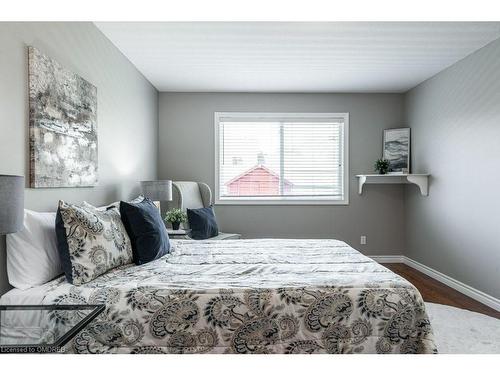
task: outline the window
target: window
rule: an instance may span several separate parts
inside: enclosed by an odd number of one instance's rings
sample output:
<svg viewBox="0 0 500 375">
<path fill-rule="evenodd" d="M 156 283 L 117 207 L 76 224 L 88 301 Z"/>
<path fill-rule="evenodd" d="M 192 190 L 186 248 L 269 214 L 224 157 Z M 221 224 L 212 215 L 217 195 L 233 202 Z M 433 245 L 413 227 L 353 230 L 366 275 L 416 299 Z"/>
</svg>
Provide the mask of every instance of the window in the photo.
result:
<svg viewBox="0 0 500 375">
<path fill-rule="evenodd" d="M 348 113 L 215 113 L 216 173 L 216 204 L 348 204 Z"/>
</svg>

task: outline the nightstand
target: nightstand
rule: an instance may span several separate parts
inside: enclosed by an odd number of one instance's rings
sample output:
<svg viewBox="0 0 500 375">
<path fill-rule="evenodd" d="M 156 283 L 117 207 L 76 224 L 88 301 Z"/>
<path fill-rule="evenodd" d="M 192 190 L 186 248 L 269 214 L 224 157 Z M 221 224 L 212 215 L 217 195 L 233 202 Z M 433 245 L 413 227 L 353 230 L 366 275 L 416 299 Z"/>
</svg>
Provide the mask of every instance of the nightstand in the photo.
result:
<svg viewBox="0 0 500 375">
<path fill-rule="evenodd" d="M 170 228 L 167 228 L 167 232 L 169 236 L 169 238 L 176 239 L 191 239 L 191 237 L 189 236 L 191 232 L 191 229 L 182 229 L 174 230 Z"/>
</svg>

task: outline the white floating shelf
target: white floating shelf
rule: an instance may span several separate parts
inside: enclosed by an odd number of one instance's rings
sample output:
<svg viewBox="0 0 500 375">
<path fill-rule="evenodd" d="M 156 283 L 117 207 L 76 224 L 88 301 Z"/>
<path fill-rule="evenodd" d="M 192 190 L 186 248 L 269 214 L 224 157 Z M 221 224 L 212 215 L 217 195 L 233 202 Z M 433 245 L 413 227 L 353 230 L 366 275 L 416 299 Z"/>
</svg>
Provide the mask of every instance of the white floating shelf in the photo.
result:
<svg viewBox="0 0 500 375">
<path fill-rule="evenodd" d="M 422 195 L 424 196 L 428 196 L 428 178 L 431 174 L 387 174 L 383 175 L 379 174 L 371 174 L 367 175 L 357 175 L 358 181 L 358 192 L 361 196 L 364 184 L 414 184 L 418 186 Z"/>
</svg>

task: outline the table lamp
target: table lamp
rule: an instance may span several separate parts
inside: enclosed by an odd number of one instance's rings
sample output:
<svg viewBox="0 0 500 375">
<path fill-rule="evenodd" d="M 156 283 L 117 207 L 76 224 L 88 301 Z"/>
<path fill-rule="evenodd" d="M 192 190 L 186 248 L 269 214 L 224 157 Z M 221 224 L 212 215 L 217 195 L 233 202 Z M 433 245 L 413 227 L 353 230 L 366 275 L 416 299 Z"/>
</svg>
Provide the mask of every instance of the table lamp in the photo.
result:
<svg viewBox="0 0 500 375">
<path fill-rule="evenodd" d="M 0 175 L 0 235 L 18 232 L 23 227 L 24 209 L 24 176 Z"/>
<path fill-rule="evenodd" d="M 155 181 L 142 181 L 140 182 L 142 190 L 144 197 L 151 199 L 157 206 L 160 210 L 160 201 L 172 201 L 172 180 L 157 180 Z"/>
</svg>

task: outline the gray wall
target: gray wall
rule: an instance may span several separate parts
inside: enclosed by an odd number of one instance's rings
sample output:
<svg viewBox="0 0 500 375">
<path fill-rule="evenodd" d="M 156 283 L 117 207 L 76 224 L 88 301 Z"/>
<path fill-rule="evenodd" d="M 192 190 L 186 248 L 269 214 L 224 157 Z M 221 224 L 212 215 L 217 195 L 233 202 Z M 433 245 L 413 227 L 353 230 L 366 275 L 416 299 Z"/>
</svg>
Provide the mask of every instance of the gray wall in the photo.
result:
<svg viewBox="0 0 500 375">
<path fill-rule="evenodd" d="M 406 193 L 407 255 L 416 260 L 495 297 L 500 299 L 500 242 L 498 237 L 500 229 L 500 178 L 498 174 L 500 162 L 500 40 L 497 40 L 413 89 L 406 96 L 407 121 L 412 130 L 412 154 L 414 171 L 432 173 L 429 197 L 422 197 L 417 194 Z"/>
<path fill-rule="evenodd" d="M 28 138 L 27 45 L 34 46 L 95 85 L 98 90 L 99 186 L 94 188 L 62 189 L 26 189 L 25 207 L 37 210 L 55 210 L 59 199 L 77 202 L 84 200 L 100 204 L 122 198 L 127 198 L 138 193 L 138 180 L 156 178 L 157 170 L 158 92 L 92 23 L 0 23 L 0 174 L 29 175 Z M 5 264 L 5 239 L 0 236 L 0 294 L 7 288 Z"/>
<path fill-rule="evenodd" d="M 346 206 L 235 206 L 220 205 L 215 208 L 221 230 L 242 233 L 244 237 L 327 238 L 336 238 L 344 240 L 366 254 L 401 254 L 404 250 L 404 189 L 400 186 L 368 186 L 362 196 L 358 196 L 356 174 L 372 172 L 374 160 L 381 156 L 382 132 L 384 128 L 401 126 L 404 119 L 402 94 L 261 94 L 225 93 L 160 93 L 159 103 L 160 117 L 159 144 L 159 177 L 177 180 L 190 180 L 206 182 L 214 189 L 214 111 L 281 112 L 350 112 L 350 204 Z M 358 245 L 362 234 L 367 235 L 368 244 L 364 246 Z"/>
<path fill-rule="evenodd" d="M 0 23 L 0 173 L 28 175 L 27 60 L 26 45 L 33 45 L 98 87 L 98 117 L 100 182 L 98 187 L 81 189 L 26 189 L 26 207 L 38 210 L 54 210 L 59 199 L 77 202 L 87 200 L 99 204 L 138 194 L 137 180 L 159 177 L 204 181 L 214 187 L 214 161 L 213 112 L 219 111 L 320 112 L 350 112 L 350 205 L 343 206 L 217 206 L 216 210 L 222 230 L 242 233 L 246 237 L 302 237 L 343 239 L 366 254 L 405 254 L 412 258 L 498 298 L 500 281 L 500 245 L 496 237 L 500 224 L 500 200 L 497 196 L 500 180 L 496 175 L 500 158 L 500 41 L 496 41 L 403 95 L 379 94 L 232 94 L 162 93 L 159 99 L 160 126 L 158 131 L 158 93 L 113 45 L 91 23 Z M 403 125 L 412 126 L 413 172 L 430 172 L 432 176 L 429 197 L 421 197 L 414 186 L 403 189 L 399 186 L 367 186 L 363 197 L 356 193 L 356 174 L 371 171 L 373 161 L 380 156 L 382 129 Z M 0 238 L 0 294 L 7 288 L 4 238 Z M 358 245 L 361 234 L 368 235 L 368 245 Z"/>
</svg>

